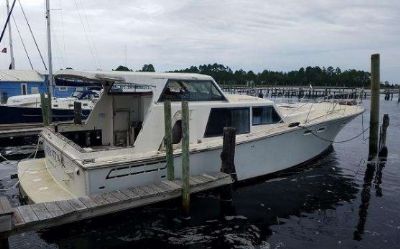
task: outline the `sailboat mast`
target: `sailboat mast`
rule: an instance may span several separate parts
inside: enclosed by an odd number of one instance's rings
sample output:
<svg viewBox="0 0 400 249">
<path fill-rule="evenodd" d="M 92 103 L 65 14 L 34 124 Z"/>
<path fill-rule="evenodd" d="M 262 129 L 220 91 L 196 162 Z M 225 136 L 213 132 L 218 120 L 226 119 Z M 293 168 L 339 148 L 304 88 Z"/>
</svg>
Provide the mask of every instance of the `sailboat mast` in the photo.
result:
<svg viewBox="0 0 400 249">
<path fill-rule="evenodd" d="M 48 56 L 48 70 L 49 68 L 48 74 L 49 92 L 50 96 L 53 95 L 53 85 L 54 87 L 53 78 L 53 73 L 52 56 L 51 39 L 50 12 L 50 0 L 46 0 L 46 9 L 47 29 L 47 38 L 48 52 L 47 50 Z"/>
<path fill-rule="evenodd" d="M 12 32 L 11 23 L 8 23 L 9 39 L 9 45 L 11 61 L 10 68 L 8 69 L 15 69 L 15 63 L 13 47 L 12 34 Z M 10 11 L 9 0 L 6 0 L 7 14 L 8 15 L 10 15 Z"/>
</svg>

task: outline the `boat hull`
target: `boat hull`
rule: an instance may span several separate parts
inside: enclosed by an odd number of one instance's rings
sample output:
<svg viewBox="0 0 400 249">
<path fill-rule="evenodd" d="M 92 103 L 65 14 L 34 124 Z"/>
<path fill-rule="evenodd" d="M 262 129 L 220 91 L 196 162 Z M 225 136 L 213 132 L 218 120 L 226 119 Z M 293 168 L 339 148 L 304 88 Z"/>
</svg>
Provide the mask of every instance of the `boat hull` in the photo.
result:
<svg viewBox="0 0 400 249">
<path fill-rule="evenodd" d="M 295 129 L 291 131 L 275 135 L 265 137 L 255 140 L 238 144 L 236 145 L 235 160 L 235 166 L 238 180 L 241 181 L 269 174 L 287 169 L 298 165 L 317 157 L 328 149 L 339 132 L 354 116 L 320 123 L 310 127 Z M 90 193 L 94 193 L 119 189 L 142 185 L 160 181 L 166 178 L 167 172 L 165 159 L 161 161 L 133 166 L 134 162 L 132 162 L 132 166 L 116 166 L 97 169 L 88 170 L 88 185 Z M 220 148 L 190 153 L 190 175 L 198 175 L 209 172 L 215 172 L 220 170 L 220 154 L 223 149 Z M 175 177 L 180 178 L 182 168 L 180 155 L 174 157 Z M 312 129 L 312 133 L 307 131 Z"/>
<path fill-rule="evenodd" d="M 15 124 L 19 123 L 24 124 L 42 123 L 43 121 L 42 116 L 42 112 L 41 108 L 30 107 L 26 107 L 8 106 L 0 105 L 0 113 L 7 115 L 0 115 L 0 124 Z M 74 111 L 71 109 L 52 109 L 52 114 L 53 122 L 57 122 L 68 121 L 73 120 L 74 116 Z M 86 119 L 89 114 L 90 114 L 90 110 L 82 110 L 82 119 Z"/>
</svg>

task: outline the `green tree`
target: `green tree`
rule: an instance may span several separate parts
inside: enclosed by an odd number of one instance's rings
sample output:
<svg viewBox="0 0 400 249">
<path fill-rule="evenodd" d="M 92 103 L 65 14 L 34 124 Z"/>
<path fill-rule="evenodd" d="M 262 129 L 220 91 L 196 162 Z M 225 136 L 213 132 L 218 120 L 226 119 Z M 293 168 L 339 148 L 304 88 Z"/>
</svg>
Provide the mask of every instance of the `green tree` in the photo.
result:
<svg viewBox="0 0 400 249">
<path fill-rule="evenodd" d="M 128 68 L 128 67 L 120 65 L 113 71 L 133 71 Z"/>
<path fill-rule="evenodd" d="M 155 72 L 155 69 L 153 65 L 151 64 L 144 64 L 141 70 L 139 71 L 144 72 Z"/>
</svg>

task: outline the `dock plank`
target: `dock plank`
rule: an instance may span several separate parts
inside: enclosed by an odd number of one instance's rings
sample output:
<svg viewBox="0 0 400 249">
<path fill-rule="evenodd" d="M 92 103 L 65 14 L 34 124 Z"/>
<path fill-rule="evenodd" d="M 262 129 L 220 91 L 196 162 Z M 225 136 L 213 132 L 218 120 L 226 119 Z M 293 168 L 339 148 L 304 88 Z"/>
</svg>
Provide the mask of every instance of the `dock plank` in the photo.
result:
<svg viewBox="0 0 400 249">
<path fill-rule="evenodd" d="M 209 174 L 202 174 L 202 176 L 203 176 L 210 179 L 210 180 L 214 181 L 218 179 L 217 177 L 216 179 L 216 177 Z"/>
<path fill-rule="evenodd" d="M 20 206 L 16 208 L 21 215 L 22 219 L 23 219 L 24 223 L 29 223 L 39 221 L 39 218 L 38 218 L 30 205 L 23 205 L 25 206 Z"/>
<path fill-rule="evenodd" d="M 65 214 L 63 210 L 58 206 L 56 202 L 47 202 L 49 203 L 44 203 L 44 204 L 46 208 L 51 214 L 54 217 L 60 216 Z"/>
<path fill-rule="evenodd" d="M 145 195 L 142 197 L 148 196 L 152 196 L 157 194 L 157 191 L 154 189 L 149 186 L 151 185 L 147 185 L 138 187 L 139 188 L 145 192 Z"/>
<path fill-rule="evenodd" d="M 135 199 L 140 198 L 140 195 L 130 189 L 123 189 L 119 191 L 129 197 L 129 199 L 133 199 L 131 200 Z"/>
<path fill-rule="evenodd" d="M 74 212 L 75 210 L 75 209 L 68 201 L 64 200 L 60 201 L 57 201 L 56 203 L 58 206 L 65 214 Z"/>
<path fill-rule="evenodd" d="M 171 191 L 171 190 L 170 186 L 163 184 L 161 182 L 156 184 L 155 183 L 155 188 L 159 189 L 160 194 L 163 194 Z"/>
<path fill-rule="evenodd" d="M 88 196 L 99 206 L 101 206 L 109 204 L 110 202 L 103 198 L 102 194 L 96 194 Z"/>
<path fill-rule="evenodd" d="M 103 199 L 104 199 L 109 203 L 115 203 L 121 201 L 118 198 L 111 193 L 109 192 L 105 192 L 107 193 L 102 193 L 101 195 Z"/>
<path fill-rule="evenodd" d="M 78 200 L 82 202 L 86 207 L 87 208 L 94 208 L 99 205 L 91 198 L 87 196 L 83 196 L 85 197 L 79 197 Z"/>
<path fill-rule="evenodd" d="M 76 210 L 77 211 L 83 210 L 88 208 L 78 199 L 70 199 L 66 201 Z"/>
<path fill-rule="evenodd" d="M 46 220 L 54 217 L 47 209 L 44 203 L 39 203 L 31 205 L 30 205 L 32 209 L 36 215 L 39 219 L 40 220 Z"/>
<path fill-rule="evenodd" d="M 172 181 L 162 181 L 162 184 L 164 184 L 168 186 L 173 190 L 180 190 L 181 188 L 181 186 Z"/>
<path fill-rule="evenodd" d="M 13 216 L 12 216 L 14 224 L 17 225 L 21 225 L 25 223 L 23 218 L 20 212 L 19 213 L 19 209 L 15 208 L 13 210 Z"/>
<path fill-rule="evenodd" d="M 203 183 L 206 183 L 211 181 L 211 179 L 206 177 L 202 175 L 195 176 L 197 177 L 197 178 L 203 181 Z"/>
<path fill-rule="evenodd" d="M 124 201 L 129 199 L 131 198 L 119 190 L 115 190 L 117 191 L 113 191 L 110 193 L 121 201 Z"/>
<path fill-rule="evenodd" d="M 133 187 L 128 189 L 138 196 L 138 198 L 142 198 L 142 196 L 144 196 L 148 193 L 146 192 L 142 189 L 139 187 Z"/>
<path fill-rule="evenodd" d="M 147 186 L 152 189 L 154 191 L 155 195 L 158 195 L 163 193 L 164 191 L 165 190 L 159 187 L 155 184 L 152 184 Z"/>
<path fill-rule="evenodd" d="M 9 214 L 13 212 L 11 206 L 11 205 L 7 197 L 5 196 L 0 196 L 0 214 Z"/>
</svg>

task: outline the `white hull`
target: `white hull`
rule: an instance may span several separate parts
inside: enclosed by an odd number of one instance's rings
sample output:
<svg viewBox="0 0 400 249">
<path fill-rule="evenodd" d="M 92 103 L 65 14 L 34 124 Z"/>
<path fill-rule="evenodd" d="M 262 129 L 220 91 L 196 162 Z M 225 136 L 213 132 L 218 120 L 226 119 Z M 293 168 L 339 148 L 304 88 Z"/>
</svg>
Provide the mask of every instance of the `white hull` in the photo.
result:
<svg viewBox="0 0 400 249">
<path fill-rule="evenodd" d="M 290 168 L 300 164 L 318 156 L 326 150 L 344 125 L 351 120 L 354 116 L 351 116 L 340 119 L 333 120 L 314 125 L 306 129 L 300 128 L 284 133 L 276 135 L 268 136 L 251 141 L 237 144 L 235 154 L 235 164 L 237 175 L 239 181 L 261 176 Z M 64 173 L 59 170 L 58 166 L 53 167 L 50 165 L 56 165 L 60 159 L 54 160 L 54 157 L 47 156 L 47 166 L 49 171 L 64 184 L 66 189 L 73 189 L 75 193 L 70 193 L 75 196 L 109 191 L 158 182 L 165 180 L 166 174 L 166 163 L 163 157 L 152 162 L 144 163 L 132 162 L 129 164 L 117 164 L 112 166 L 97 168 L 85 171 L 86 176 L 82 177 L 82 182 L 75 178 L 73 181 L 60 179 L 65 178 Z M 220 170 L 220 159 L 221 147 L 218 148 L 191 153 L 190 158 L 190 175 L 197 175 L 209 172 L 215 172 Z M 79 167 L 72 161 L 63 155 L 63 162 L 65 166 L 65 171 L 75 172 L 73 171 Z M 179 154 L 174 157 L 175 175 L 178 179 L 181 177 L 181 158 Z M 55 154 L 54 149 L 45 148 L 47 155 Z M 325 127 L 323 132 L 316 132 L 320 127 Z M 313 130 L 314 134 L 309 133 L 305 134 L 307 129 Z M 81 192 L 86 188 L 88 192 Z M 44 146 L 49 146 L 47 142 Z"/>
</svg>

